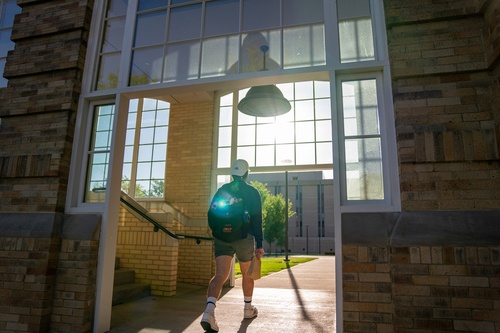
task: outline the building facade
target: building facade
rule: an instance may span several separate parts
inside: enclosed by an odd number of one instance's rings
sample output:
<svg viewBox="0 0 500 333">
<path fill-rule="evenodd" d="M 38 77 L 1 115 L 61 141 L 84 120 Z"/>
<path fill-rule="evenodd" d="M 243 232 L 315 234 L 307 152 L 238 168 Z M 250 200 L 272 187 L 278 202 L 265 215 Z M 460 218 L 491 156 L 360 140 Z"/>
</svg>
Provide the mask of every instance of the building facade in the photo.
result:
<svg viewBox="0 0 500 333">
<path fill-rule="evenodd" d="M 266 184 L 270 194 L 279 195 L 286 199 L 288 197 L 294 215 L 287 220 L 288 226 L 288 251 L 292 254 L 331 254 L 335 253 L 334 219 L 333 205 L 326 204 L 333 201 L 333 179 L 322 171 L 306 171 L 301 172 L 254 174 L 249 175 L 249 182 L 256 181 Z M 286 247 L 275 244 L 270 244 L 265 241 L 264 245 L 266 253 L 284 253 Z"/>
<path fill-rule="evenodd" d="M 176 281 L 207 284 L 213 270 L 210 235 L 205 217 L 212 193 L 227 179 L 230 165 L 235 158 L 247 158 L 253 172 L 331 172 L 333 181 L 324 201 L 324 211 L 332 214 L 337 286 L 337 331 L 342 332 L 460 331 L 499 332 L 500 319 L 500 4 L 497 0 L 412 1 L 390 0 L 191 0 L 115 0 L 103 1 L 81 0 L 1 0 L 0 5 L 0 67 L 3 71 L 0 93 L 0 332 L 104 332 L 109 330 L 115 257 L 141 271 L 141 278 L 153 282 L 153 293 L 168 296 L 174 294 Z M 292 104 L 292 111 L 283 117 L 245 117 L 236 107 L 250 86 L 275 84 Z M 160 224 L 175 234 L 192 236 L 180 239 L 152 231 L 153 227 L 123 206 L 124 193 L 150 213 L 162 215 Z M 293 232 L 311 232 L 301 222 Z M 159 249 L 168 254 L 160 259 L 151 254 Z M 159 272 L 160 278 L 149 275 L 148 266 Z"/>
</svg>

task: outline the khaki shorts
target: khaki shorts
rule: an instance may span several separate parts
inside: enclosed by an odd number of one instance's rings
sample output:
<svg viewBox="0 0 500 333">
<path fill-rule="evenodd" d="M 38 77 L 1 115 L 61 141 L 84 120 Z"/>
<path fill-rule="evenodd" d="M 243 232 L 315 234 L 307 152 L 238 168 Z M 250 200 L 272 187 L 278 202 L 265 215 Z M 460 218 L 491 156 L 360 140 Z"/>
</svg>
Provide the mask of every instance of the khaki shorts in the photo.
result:
<svg viewBox="0 0 500 333">
<path fill-rule="evenodd" d="M 236 241 L 231 243 L 227 243 L 214 238 L 214 243 L 215 257 L 225 255 L 232 256 L 236 253 L 236 258 L 241 262 L 246 262 L 251 261 L 253 256 L 254 256 L 255 246 L 254 236 L 249 234 L 248 234 L 247 238 Z"/>
</svg>

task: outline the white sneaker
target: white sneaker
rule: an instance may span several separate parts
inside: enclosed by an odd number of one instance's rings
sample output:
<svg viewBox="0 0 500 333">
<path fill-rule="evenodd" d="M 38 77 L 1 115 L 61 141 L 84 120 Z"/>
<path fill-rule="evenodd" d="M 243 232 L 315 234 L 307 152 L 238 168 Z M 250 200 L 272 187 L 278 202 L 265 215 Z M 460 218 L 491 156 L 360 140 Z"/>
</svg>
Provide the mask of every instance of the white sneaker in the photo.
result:
<svg viewBox="0 0 500 333">
<path fill-rule="evenodd" d="M 247 319 L 255 318 L 258 314 L 258 311 L 256 307 L 255 306 L 251 306 L 251 308 L 245 308 L 244 311 L 244 318 Z"/>
<path fill-rule="evenodd" d="M 203 314 L 200 324 L 206 332 L 218 332 L 219 328 L 215 319 L 214 313 L 207 311 L 206 310 Z"/>
</svg>

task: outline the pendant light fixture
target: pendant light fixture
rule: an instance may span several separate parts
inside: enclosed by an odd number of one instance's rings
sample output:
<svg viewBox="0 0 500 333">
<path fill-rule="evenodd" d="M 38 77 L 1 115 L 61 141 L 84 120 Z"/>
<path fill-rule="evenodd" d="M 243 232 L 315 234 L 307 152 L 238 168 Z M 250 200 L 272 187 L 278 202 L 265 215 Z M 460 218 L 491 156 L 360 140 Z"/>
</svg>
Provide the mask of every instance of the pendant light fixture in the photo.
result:
<svg viewBox="0 0 500 333">
<path fill-rule="evenodd" d="M 247 115 L 259 117 L 267 117 L 278 116 L 287 113 L 291 108 L 291 104 L 283 95 L 279 88 L 274 85 L 266 85 L 264 86 L 257 86 L 250 88 L 246 95 L 238 104 L 238 109 L 243 113 Z M 265 54 L 268 50 L 268 46 L 263 44 L 260 48 L 263 53 L 263 70 L 267 70 L 265 62 Z"/>
</svg>

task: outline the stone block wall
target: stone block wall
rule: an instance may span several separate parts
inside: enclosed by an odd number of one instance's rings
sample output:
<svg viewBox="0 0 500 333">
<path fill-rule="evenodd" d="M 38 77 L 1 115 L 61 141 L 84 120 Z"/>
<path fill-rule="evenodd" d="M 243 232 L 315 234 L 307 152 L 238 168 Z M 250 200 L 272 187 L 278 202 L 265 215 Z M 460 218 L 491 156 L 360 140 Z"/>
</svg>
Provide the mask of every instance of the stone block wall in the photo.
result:
<svg viewBox="0 0 500 333">
<path fill-rule="evenodd" d="M 485 332 L 494 333 L 500 331 L 500 223 L 500 211 L 493 212 L 439 213 L 343 214 L 343 246 L 342 261 L 344 332 Z"/>
<path fill-rule="evenodd" d="M 498 92 L 500 52 L 498 19 L 500 8 L 498 1 L 491 0 L 475 1 L 465 0 L 436 2 L 432 1 L 385 1 L 396 124 L 403 211 L 427 210 L 494 209 L 500 207 L 499 118 L 500 108 Z"/>
<path fill-rule="evenodd" d="M 98 237 L 100 226 L 100 215 L 69 216 L 49 213 L 0 213 L 0 332 L 91 332 L 95 305 L 98 246 Z"/>
</svg>

